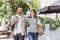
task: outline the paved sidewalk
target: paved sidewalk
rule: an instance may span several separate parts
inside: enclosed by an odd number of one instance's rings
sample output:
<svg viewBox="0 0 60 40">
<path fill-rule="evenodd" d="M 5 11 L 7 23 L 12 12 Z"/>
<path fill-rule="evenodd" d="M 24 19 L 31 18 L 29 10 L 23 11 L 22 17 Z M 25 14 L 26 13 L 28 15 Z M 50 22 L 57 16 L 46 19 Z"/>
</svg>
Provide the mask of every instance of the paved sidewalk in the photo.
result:
<svg viewBox="0 0 60 40">
<path fill-rule="evenodd" d="M 4 39 L 0 39 L 1 40 L 15 40 L 12 38 L 6 38 Z M 37 39 L 42 40 L 40 37 Z M 24 39 L 27 40 L 28 40 L 28 38 Z"/>
<path fill-rule="evenodd" d="M 13 40 L 13 38 L 7 38 L 5 39 L 0 39 L 1 40 Z"/>
</svg>

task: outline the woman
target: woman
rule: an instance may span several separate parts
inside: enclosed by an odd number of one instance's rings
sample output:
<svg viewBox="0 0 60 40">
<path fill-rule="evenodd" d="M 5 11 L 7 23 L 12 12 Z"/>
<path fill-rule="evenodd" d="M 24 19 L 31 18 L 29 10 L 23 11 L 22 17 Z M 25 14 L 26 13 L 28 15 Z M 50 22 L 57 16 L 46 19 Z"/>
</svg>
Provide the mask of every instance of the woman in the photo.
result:
<svg viewBox="0 0 60 40">
<path fill-rule="evenodd" d="M 38 34 L 37 29 L 37 25 L 41 25 L 39 18 L 37 18 L 37 15 L 35 10 L 31 10 L 30 15 L 30 16 L 31 17 L 27 18 L 27 22 L 29 27 L 29 31 L 28 34 L 29 40 L 38 40 Z"/>
</svg>

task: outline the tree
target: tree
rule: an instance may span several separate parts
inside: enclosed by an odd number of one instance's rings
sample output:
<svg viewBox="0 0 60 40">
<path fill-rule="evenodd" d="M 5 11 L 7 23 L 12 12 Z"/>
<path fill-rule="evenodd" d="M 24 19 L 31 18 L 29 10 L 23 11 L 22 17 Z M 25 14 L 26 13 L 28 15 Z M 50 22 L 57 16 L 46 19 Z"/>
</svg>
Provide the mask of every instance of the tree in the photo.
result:
<svg viewBox="0 0 60 40">
<path fill-rule="evenodd" d="M 0 0 L 0 8 L 2 5 L 2 0 Z"/>
<path fill-rule="evenodd" d="M 2 3 L 0 9 L 0 16 L 2 20 L 4 18 L 5 27 L 7 25 L 5 24 L 9 22 L 12 15 L 15 14 L 16 10 L 18 5 L 21 5 L 23 8 L 24 13 L 29 10 L 29 6 L 28 5 L 25 1 L 19 0 L 4 0 L 2 1 L 0 0 L 0 3 Z"/>
<path fill-rule="evenodd" d="M 34 10 L 38 11 L 40 10 L 40 0 L 32 0 L 29 2 L 30 10 L 32 9 L 36 9 Z"/>
<path fill-rule="evenodd" d="M 17 11 L 16 10 L 19 5 L 23 7 L 23 9 L 24 13 L 30 9 L 27 3 L 21 0 L 9 0 L 10 6 L 11 4 L 12 11 L 13 13 Z"/>
<path fill-rule="evenodd" d="M 4 20 L 4 22 L 3 26 L 4 24 L 4 28 L 6 28 L 6 19 L 7 17 L 11 17 L 11 12 L 10 7 L 7 3 L 7 0 L 2 1 L 2 5 L 1 3 L 2 6 L 0 8 L 0 16 L 2 20 L 4 18 L 3 22 Z"/>
</svg>

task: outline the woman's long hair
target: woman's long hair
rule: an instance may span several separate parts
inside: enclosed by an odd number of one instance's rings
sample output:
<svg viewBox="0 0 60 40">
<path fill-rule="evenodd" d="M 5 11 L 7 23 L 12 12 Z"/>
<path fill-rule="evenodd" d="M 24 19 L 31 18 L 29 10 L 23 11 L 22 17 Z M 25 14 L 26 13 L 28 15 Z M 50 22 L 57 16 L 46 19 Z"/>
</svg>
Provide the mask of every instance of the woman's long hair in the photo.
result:
<svg viewBox="0 0 60 40">
<path fill-rule="evenodd" d="M 36 10 L 32 9 L 34 10 L 32 10 L 29 12 L 33 11 L 34 13 L 34 18 L 37 18 L 37 14 Z M 31 19 L 31 15 L 30 13 L 30 17 Z"/>
</svg>

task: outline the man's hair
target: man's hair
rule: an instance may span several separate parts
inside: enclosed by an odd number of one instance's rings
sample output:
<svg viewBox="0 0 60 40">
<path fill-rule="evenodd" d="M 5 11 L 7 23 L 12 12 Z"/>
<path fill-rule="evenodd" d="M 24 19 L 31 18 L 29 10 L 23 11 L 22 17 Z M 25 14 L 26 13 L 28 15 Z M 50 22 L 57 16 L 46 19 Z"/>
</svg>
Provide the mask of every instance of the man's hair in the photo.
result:
<svg viewBox="0 0 60 40">
<path fill-rule="evenodd" d="M 16 7 L 19 8 L 19 7 L 22 8 L 24 7 L 21 6 Z"/>
</svg>

